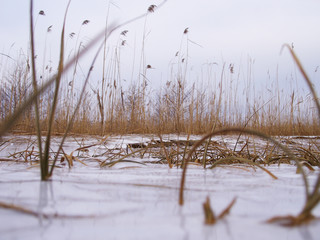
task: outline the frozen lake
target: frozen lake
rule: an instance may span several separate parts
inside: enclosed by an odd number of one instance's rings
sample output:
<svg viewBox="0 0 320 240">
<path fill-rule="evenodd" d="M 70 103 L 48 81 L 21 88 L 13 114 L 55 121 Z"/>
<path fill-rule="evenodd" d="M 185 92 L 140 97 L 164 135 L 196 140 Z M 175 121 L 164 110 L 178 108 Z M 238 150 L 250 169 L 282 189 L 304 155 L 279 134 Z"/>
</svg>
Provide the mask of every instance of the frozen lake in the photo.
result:
<svg viewBox="0 0 320 240">
<path fill-rule="evenodd" d="M 0 239 L 97 239 L 197 239 L 251 239 L 255 240 L 284 239 L 318 239 L 320 235 L 320 221 L 313 221 L 311 224 L 293 228 L 288 228 L 265 223 L 269 218 L 281 215 L 295 215 L 302 209 L 305 199 L 303 182 L 300 174 L 296 174 L 296 167 L 289 164 L 273 165 L 266 168 L 279 178 L 274 179 L 258 168 L 235 166 L 223 166 L 212 169 L 204 169 L 200 166 L 190 165 L 187 174 L 184 206 L 179 206 L 178 201 L 179 189 L 182 170 L 175 167 L 170 169 L 168 165 L 149 163 L 142 165 L 122 163 L 110 168 L 102 168 L 94 161 L 86 166 L 78 162 L 70 170 L 66 164 L 56 168 L 52 180 L 47 182 L 41 182 L 39 167 L 31 165 L 27 161 L 0 161 L 0 202 L 22 207 L 34 214 L 29 214 L 11 209 L 0 208 Z M 229 215 L 215 225 L 209 226 L 204 224 L 204 214 L 202 205 L 209 195 L 214 213 L 219 214 L 236 196 L 237 200 Z M 17 145 L 11 142 L 1 153 L 2 158 L 11 153 Z M 309 180 L 312 184 L 319 173 L 318 169 L 314 172 L 307 170 Z M 313 213 L 320 217 L 320 205 Z M 74 149 L 71 141 L 66 144 L 70 149 Z M 99 146 L 91 150 L 97 154 Z M 112 140 L 109 144 L 117 144 Z M 132 141 L 138 140 L 135 136 Z"/>
</svg>

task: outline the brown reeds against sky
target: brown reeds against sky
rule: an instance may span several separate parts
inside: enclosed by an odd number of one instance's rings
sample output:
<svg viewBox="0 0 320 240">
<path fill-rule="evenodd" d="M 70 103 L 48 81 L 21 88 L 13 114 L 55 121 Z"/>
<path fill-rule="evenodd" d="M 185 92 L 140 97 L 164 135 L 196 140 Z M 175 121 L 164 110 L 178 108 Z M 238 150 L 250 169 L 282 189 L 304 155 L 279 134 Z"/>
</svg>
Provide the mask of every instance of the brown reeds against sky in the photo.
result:
<svg viewBox="0 0 320 240">
<path fill-rule="evenodd" d="M 126 128 L 140 129 L 135 124 L 151 129 L 155 122 L 171 124 L 170 129 L 185 131 L 193 124 L 203 131 L 213 124 L 223 125 L 245 123 L 249 118 L 252 125 L 263 127 L 266 122 L 279 126 L 284 122 L 290 125 L 303 123 L 306 115 L 312 121 L 314 112 L 310 107 L 312 99 L 289 55 L 285 53 L 279 55 L 282 44 L 286 42 L 291 44 L 312 79 L 319 77 L 317 57 L 320 53 L 315 39 L 319 39 L 319 31 L 316 24 L 319 17 L 315 10 L 319 4 L 316 0 L 305 3 L 298 1 L 266 1 L 258 4 L 254 1 L 200 1 L 168 1 L 160 11 L 148 15 L 144 18 L 129 25 L 115 33 L 105 47 L 93 70 L 84 102 L 79 112 L 85 124 L 87 120 L 98 121 L 112 127 L 119 121 L 126 124 Z M 95 0 L 89 4 L 85 1 L 72 2 L 67 20 L 65 45 L 66 61 L 85 48 L 98 30 L 115 20 L 128 19 L 157 6 L 160 2 L 156 1 L 152 4 L 148 1 L 131 2 L 123 1 L 103 1 Z M 48 1 L 35 1 L 34 9 L 36 57 L 39 80 L 48 78 L 57 68 L 58 61 L 59 37 L 64 11 L 56 6 L 66 5 L 67 1 L 59 0 L 59 4 Z M 7 9 L 2 16 L 11 10 L 18 14 L 6 16 L 8 24 L 4 26 L 3 31 L 7 37 L 0 40 L 2 50 L 0 56 L 2 83 L 1 87 L 11 96 L 20 93 L 8 83 L 16 78 L 12 73 L 17 66 L 28 71 L 29 50 L 27 46 L 29 41 L 27 21 L 27 6 L 16 9 L 13 1 L 6 5 Z M 73 108 L 94 52 L 79 60 L 64 78 L 62 86 L 60 103 L 68 107 L 59 113 L 63 116 L 68 115 Z M 43 96 L 43 102 L 50 97 L 50 92 Z"/>
</svg>

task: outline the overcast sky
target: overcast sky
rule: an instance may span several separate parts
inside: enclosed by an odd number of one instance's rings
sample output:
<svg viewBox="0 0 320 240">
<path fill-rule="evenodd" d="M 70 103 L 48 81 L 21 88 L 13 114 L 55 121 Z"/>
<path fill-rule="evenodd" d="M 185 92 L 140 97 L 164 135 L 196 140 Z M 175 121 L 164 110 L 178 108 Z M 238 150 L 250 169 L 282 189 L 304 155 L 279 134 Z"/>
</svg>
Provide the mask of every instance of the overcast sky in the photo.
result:
<svg viewBox="0 0 320 240">
<path fill-rule="evenodd" d="M 133 61 L 137 72 L 139 68 L 144 23 L 146 23 L 145 55 L 147 64 L 151 65 L 154 69 L 148 73 L 149 81 L 155 85 L 159 82 L 167 82 L 169 65 L 175 61 L 175 53 L 181 49 L 181 55 L 188 56 L 188 70 L 195 72 L 189 76 L 191 81 L 196 81 L 204 64 L 214 62 L 218 63 L 216 72 L 221 71 L 224 61 L 228 66 L 231 62 L 237 71 L 246 72 L 249 59 L 253 65 L 254 80 L 259 83 L 267 81 L 269 72 L 271 78 L 275 78 L 277 69 L 284 72 L 284 76 L 288 76 L 296 70 L 287 50 L 280 55 L 281 46 L 285 43 L 293 44 L 295 50 L 313 81 L 319 81 L 320 74 L 316 67 L 320 65 L 320 13 L 320 0 L 315 0 L 169 0 L 154 13 L 145 18 L 123 27 L 110 39 L 109 46 L 116 46 L 122 30 L 129 30 L 125 37 L 121 35 L 121 40 L 126 40 L 126 45 L 121 48 L 121 61 L 124 80 L 129 81 L 132 75 Z M 81 42 L 85 45 L 104 27 L 109 10 L 109 22 L 114 21 L 118 24 L 146 12 L 151 4 L 159 5 L 162 1 L 156 0 L 72 0 L 67 19 L 67 34 L 74 32 L 75 36 L 66 40 L 67 47 L 72 48 Z M 1 5 L 0 14 L 1 29 L 0 48 L 0 53 L 7 54 L 16 59 L 19 53 L 28 54 L 29 28 L 29 0 L 0 0 Z M 45 62 L 50 60 L 54 62 L 58 55 L 59 45 L 59 39 L 64 13 L 68 0 L 34 0 L 36 41 L 37 53 Z M 98 77 L 101 66 L 97 63 L 94 76 Z M 182 33 L 187 27 L 189 31 L 187 37 Z M 44 10 L 45 16 L 37 15 L 40 10 Z M 86 25 L 81 25 L 84 20 L 91 21 Z M 52 25 L 51 32 L 47 34 L 47 28 Z M 6 58 L 1 54 L 0 63 Z M 188 37 L 188 54 L 186 46 Z"/>
</svg>

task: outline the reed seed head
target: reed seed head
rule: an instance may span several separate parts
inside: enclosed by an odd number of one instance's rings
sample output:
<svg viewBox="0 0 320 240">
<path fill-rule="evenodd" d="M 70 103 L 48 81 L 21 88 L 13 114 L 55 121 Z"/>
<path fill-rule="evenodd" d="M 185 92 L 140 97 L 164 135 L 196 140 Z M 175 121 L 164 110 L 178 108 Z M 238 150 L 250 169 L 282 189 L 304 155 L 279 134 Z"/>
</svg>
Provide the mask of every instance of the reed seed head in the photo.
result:
<svg viewBox="0 0 320 240">
<path fill-rule="evenodd" d="M 234 72 L 234 64 L 230 64 L 229 67 L 230 73 L 233 74 Z"/>
<path fill-rule="evenodd" d="M 51 32 L 52 30 L 52 26 L 54 25 L 52 25 L 48 27 L 47 32 Z"/>
<path fill-rule="evenodd" d="M 156 7 L 158 6 L 155 5 L 150 5 L 148 9 L 148 12 L 154 12 Z"/>
<path fill-rule="evenodd" d="M 70 38 L 73 38 L 75 34 L 74 32 L 73 32 L 69 34 Z"/>
<path fill-rule="evenodd" d="M 84 20 L 82 24 L 82 25 L 86 25 L 91 21 L 87 20 Z"/>
<path fill-rule="evenodd" d="M 128 32 L 128 30 L 125 30 L 121 32 L 121 35 L 126 36 L 126 35 Z"/>
</svg>

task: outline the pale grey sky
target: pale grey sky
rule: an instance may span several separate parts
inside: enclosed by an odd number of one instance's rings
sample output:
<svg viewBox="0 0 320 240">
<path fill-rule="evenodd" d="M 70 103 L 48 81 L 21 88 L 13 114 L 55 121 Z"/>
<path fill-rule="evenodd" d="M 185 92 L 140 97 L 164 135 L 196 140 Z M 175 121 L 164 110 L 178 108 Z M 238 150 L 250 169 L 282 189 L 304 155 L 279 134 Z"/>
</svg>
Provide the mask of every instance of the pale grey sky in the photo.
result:
<svg viewBox="0 0 320 240">
<path fill-rule="evenodd" d="M 188 68 L 190 72 L 189 79 L 194 82 L 200 75 L 201 69 L 205 63 L 217 62 L 217 74 L 222 68 L 223 62 L 234 64 L 235 69 L 246 74 L 249 58 L 253 63 L 253 73 L 255 81 L 264 83 L 270 74 L 271 78 L 275 78 L 277 69 L 282 78 L 290 78 L 290 74 L 295 74 L 296 70 L 287 50 L 280 55 L 281 46 L 285 43 L 293 44 L 294 48 L 313 81 L 319 81 L 320 73 L 316 70 L 320 63 L 320 13 L 320 0 L 168 0 L 165 5 L 153 14 L 132 24 L 124 27 L 113 35 L 109 42 L 110 46 L 116 46 L 121 30 L 128 30 L 125 46 L 121 48 L 121 64 L 124 79 L 130 81 L 134 60 L 135 66 L 134 80 L 138 74 L 144 25 L 145 21 L 147 36 L 145 42 L 145 51 L 146 63 L 152 65 L 153 69 L 148 72 L 149 81 L 156 86 L 158 82 L 164 82 L 168 80 L 168 74 L 169 64 L 175 62 L 175 54 L 181 47 L 182 42 L 181 54 L 187 55 L 186 38 L 183 34 L 185 28 L 189 28 L 188 39 Z M 119 23 L 146 12 L 147 8 L 152 4 L 159 5 L 161 0 L 89 0 L 72 0 L 67 21 L 67 33 L 76 33 L 73 39 L 67 38 L 66 44 L 70 52 L 76 44 L 79 32 L 78 45 L 81 41 L 85 46 L 96 33 L 103 29 L 109 7 L 109 21 L 115 21 Z M 29 36 L 29 0 L 1 0 L 0 20 L 1 24 L 0 53 L 8 54 L 15 59 L 22 50 L 27 55 Z M 68 0 L 34 0 L 34 8 L 36 25 L 37 53 L 46 62 L 51 60 L 55 66 L 59 48 L 59 37 L 64 13 Z M 101 60 L 97 65 L 93 76 L 99 78 L 101 70 Z M 90 20 L 89 24 L 81 27 L 82 22 L 86 19 Z M 45 16 L 37 16 L 40 10 L 45 11 Z M 52 25 L 52 31 L 47 34 L 47 28 Z M 88 55 L 85 59 L 91 61 L 92 57 Z M 82 71 L 86 72 L 84 62 Z M 39 66 L 44 61 L 39 61 Z"/>
</svg>

